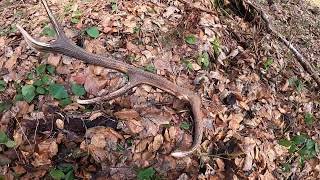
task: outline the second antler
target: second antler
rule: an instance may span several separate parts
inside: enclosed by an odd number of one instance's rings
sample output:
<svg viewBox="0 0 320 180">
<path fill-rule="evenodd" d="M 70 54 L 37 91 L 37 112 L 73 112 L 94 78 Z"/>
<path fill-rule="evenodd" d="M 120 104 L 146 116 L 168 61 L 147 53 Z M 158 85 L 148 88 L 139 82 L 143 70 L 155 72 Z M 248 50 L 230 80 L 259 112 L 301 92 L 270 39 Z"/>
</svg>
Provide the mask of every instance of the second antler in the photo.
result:
<svg viewBox="0 0 320 180">
<path fill-rule="evenodd" d="M 16 25 L 24 37 L 28 45 L 39 51 L 42 51 L 58 53 L 84 61 L 86 63 L 96 65 L 115 70 L 127 74 L 129 78 L 128 83 L 121 88 L 107 95 L 87 100 L 79 100 L 79 104 L 87 104 L 99 101 L 100 100 L 109 100 L 117 97 L 125 93 L 132 88 L 142 84 L 146 84 L 163 90 L 177 97 L 190 103 L 192 110 L 194 122 L 194 134 L 192 146 L 187 150 L 183 151 L 177 150 L 171 153 L 172 156 L 177 157 L 182 157 L 190 155 L 198 148 L 201 143 L 203 132 L 203 128 L 201 108 L 201 98 L 193 92 L 189 90 L 182 88 L 162 77 L 145 71 L 125 63 L 122 61 L 115 60 L 112 56 L 102 56 L 90 53 L 77 46 L 70 40 L 66 36 L 61 26 L 54 17 L 46 1 L 47 0 L 42 0 L 42 3 L 56 32 L 57 36 L 56 40 L 51 43 L 40 42 L 31 37 L 20 25 Z"/>
</svg>

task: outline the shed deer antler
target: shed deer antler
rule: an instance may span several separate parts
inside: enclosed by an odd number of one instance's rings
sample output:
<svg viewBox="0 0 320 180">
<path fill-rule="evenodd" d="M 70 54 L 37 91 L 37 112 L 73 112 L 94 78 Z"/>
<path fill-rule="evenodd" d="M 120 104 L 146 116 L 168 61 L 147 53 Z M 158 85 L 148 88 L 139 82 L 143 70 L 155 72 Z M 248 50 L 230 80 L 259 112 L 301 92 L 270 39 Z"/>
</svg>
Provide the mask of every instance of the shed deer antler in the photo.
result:
<svg viewBox="0 0 320 180">
<path fill-rule="evenodd" d="M 127 74 L 129 78 L 128 83 L 119 89 L 107 95 L 87 100 L 79 100 L 79 104 L 87 104 L 103 100 L 109 100 L 117 97 L 125 93 L 132 88 L 142 84 L 146 84 L 163 90 L 181 99 L 189 102 L 192 109 L 194 121 L 194 136 L 192 146 L 187 150 L 183 151 L 177 150 L 171 153 L 172 156 L 177 157 L 183 157 L 191 154 L 198 148 L 201 143 L 203 132 L 202 114 L 200 109 L 201 107 L 201 101 L 199 96 L 189 90 L 182 88 L 160 76 L 147 72 L 121 61 L 116 60 L 110 55 L 106 57 L 90 53 L 77 46 L 70 40 L 66 36 L 61 26 L 54 17 L 46 1 L 47 0 L 42 0 L 42 4 L 43 4 L 50 20 L 56 32 L 56 40 L 50 43 L 39 42 L 33 38 L 19 25 L 16 25 L 24 37 L 28 45 L 39 51 L 42 51 L 58 53 L 74 58 L 84 61 L 86 63 L 96 65 L 115 70 Z"/>
</svg>

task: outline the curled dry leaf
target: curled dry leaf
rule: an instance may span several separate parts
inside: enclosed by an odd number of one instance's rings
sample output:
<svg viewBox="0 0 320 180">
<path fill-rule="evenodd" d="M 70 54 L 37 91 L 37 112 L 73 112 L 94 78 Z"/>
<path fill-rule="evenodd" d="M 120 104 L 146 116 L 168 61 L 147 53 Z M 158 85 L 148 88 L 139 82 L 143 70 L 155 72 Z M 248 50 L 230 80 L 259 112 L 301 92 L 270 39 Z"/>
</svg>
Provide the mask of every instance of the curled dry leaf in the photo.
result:
<svg viewBox="0 0 320 180">
<path fill-rule="evenodd" d="M 157 134 L 159 135 L 155 136 L 152 144 L 152 149 L 153 151 L 157 151 L 162 145 L 164 140 L 163 136 L 161 134 Z"/>
<path fill-rule="evenodd" d="M 57 67 L 58 66 L 61 59 L 61 55 L 58 55 L 50 54 L 48 58 L 47 63 L 53 66 Z"/>
<path fill-rule="evenodd" d="M 246 156 L 243 163 L 243 168 L 242 166 L 243 171 L 250 171 L 252 168 L 253 162 L 255 155 L 254 149 L 256 145 L 256 143 L 254 139 L 249 137 L 245 137 L 243 143 L 245 143 L 241 145 L 244 153 L 246 154 Z"/>
<path fill-rule="evenodd" d="M 146 138 L 141 140 L 135 145 L 135 149 L 134 152 L 137 153 L 143 152 L 146 148 L 149 143 L 151 142 L 150 139 Z"/>
<path fill-rule="evenodd" d="M 86 79 L 84 85 L 85 90 L 90 94 L 94 95 L 98 95 L 98 92 L 102 90 L 106 85 L 107 84 L 107 80 L 102 78 L 97 77 L 92 75 L 88 75 Z"/>
<path fill-rule="evenodd" d="M 58 153 L 58 146 L 55 139 L 49 139 L 42 142 L 37 145 L 38 149 L 33 155 L 34 155 L 34 161 L 31 163 L 36 167 L 42 166 L 44 165 L 51 164 L 51 160 L 50 159 Z"/>
<path fill-rule="evenodd" d="M 233 130 L 237 130 L 240 126 L 241 121 L 242 123 L 243 118 L 243 114 L 241 113 L 239 114 L 234 114 L 230 115 L 228 119 L 231 119 L 229 123 L 229 128 Z"/>
<path fill-rule="evenodd" d="M 114 113 L 115 117 L 117 117 L 119 119 L 124 120 L 139 119 L 140 119 L 140 116 L 138 112 L 134 110 L 130 109 L 121 109 L 123 110 Z"/>
</svg>

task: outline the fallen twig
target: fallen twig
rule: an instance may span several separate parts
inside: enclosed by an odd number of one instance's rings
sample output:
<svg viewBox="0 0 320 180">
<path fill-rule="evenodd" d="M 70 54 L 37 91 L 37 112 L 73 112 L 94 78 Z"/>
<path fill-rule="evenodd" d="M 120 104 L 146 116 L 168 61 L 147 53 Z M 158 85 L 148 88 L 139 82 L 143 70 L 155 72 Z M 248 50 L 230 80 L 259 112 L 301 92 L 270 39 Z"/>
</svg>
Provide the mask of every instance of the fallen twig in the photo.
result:
<svg viewBox="0 0 320 180">
<path fill-rule="evenodd" d="M 318 74 L 313 68 L 312 66 L 297 49 L 281 34 L 274 29 L 271 24 L 266 14 L 259 8 L 251 2 L 248 0 L 244 0 L 244 2 L 256 10 L 261 16 L 261 17 L 265 22 L 267 26 L 268 31 L 270 31 L 276 38 L 287 46 L 295 56 L 298 61 L 305 71 L 307 71 L 316 82 L 318 86 L 319 89 L 320 85 L 320 78 Z"/>
</svg>

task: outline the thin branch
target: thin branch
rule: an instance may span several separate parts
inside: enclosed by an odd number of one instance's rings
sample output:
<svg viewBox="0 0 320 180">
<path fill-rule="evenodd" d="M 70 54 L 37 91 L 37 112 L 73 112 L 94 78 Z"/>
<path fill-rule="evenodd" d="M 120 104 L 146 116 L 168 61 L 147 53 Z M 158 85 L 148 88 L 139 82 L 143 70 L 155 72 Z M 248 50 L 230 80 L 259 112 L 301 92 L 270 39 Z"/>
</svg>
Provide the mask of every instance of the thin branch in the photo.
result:
<svg viewBox="0 0 320 180">
<path fill-rule="evenodd" d="M 320 87 L 320 80 L 319 73 L 316 72 L 311 65 L 308 60 L 306 60 L 302 54 L 281 34 L 274 29 L 271 24 L 267 16 L 264 11 L 263 11 L 255 5 L 249 0 L 244 0 L 245 4 L 246 3 L 253 8 L 260 14 L 262 19 L 264 20 L 269 31 L 280 41 L 286 45 L 295 56 L 298 61 L 305 71 L 307 71 L 315 81 L 317 83 L 318 87 L 319 89 Z"/>
</svg>

